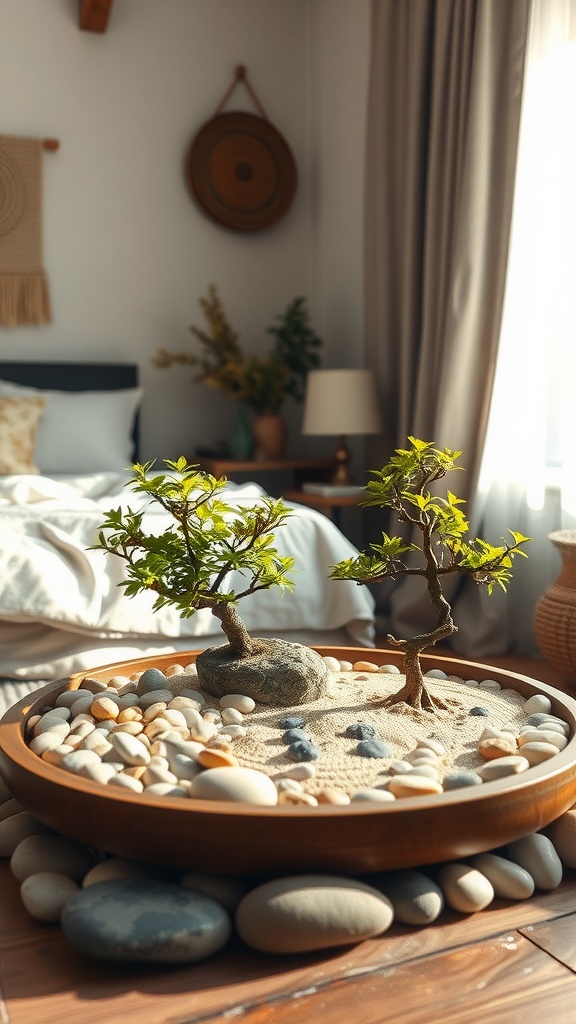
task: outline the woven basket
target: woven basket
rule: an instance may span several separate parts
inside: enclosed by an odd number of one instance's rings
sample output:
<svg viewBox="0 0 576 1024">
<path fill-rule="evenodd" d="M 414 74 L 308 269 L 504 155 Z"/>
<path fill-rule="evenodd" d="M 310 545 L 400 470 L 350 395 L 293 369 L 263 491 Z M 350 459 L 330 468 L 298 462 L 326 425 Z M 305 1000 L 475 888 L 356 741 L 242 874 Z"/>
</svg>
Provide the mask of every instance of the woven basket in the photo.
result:
<svg viewBox="0 0 576 1024">
<path fill-rule="evenodd" d="M 549 534 L 549 539 L 557 549 L 562 559 L 561 570 L 557 578 L 546 590 L 537 603 L 534 615 L 534 633 L 539 649 L 553 667 L 566 674 L 569 680 L 576 680 L 576 530 L 561 530 Z"/>
</svg>

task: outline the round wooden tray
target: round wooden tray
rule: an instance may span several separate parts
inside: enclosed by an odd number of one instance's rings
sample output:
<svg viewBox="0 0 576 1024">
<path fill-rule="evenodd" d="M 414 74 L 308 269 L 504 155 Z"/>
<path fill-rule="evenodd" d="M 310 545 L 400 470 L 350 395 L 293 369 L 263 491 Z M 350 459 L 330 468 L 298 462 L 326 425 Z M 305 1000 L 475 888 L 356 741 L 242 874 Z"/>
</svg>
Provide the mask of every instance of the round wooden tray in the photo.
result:
<svg viewBox="0 0 576 1024">
<path fill-rule="evenodd" d="M 25 722 L 65 689 L 78 687 L 85 676 L 106 679 L 117 673 L 127 674 L 152 665 L 162 669 L 174 662 L 175 654 L 125 662 L 72 676 L 34 692 L 8 711 L 0 723 L 0 770 L 13 796 L 41 821 L 58 832 L 113 854 L 174 867 L 230 874 L 267 875 L 309 871 L 361 873 L 421 865 L 469 856 L 495 848 L 544 827 L 576 802 L 576 700 L 542 683 L 523 676 L 456 659 L 423 655 L 423 671 L 434 668 L 479 681 L 489 676 L 526 697 L 542 692 L 551 698 L 553 711 L 568 723 L 572 734 L 566 747 L 551 759 L 519 775 L 435 796 L 407 798 L 382 806 L 362 802 L 346 806 L 269 807 L 123 793 L 67 773 L 40 760 L 24 743 Z M 400 663 L 396 652 L 342 647 L 316 647 L 320 654 L 353 661 L 366 658 L 378 664 Z M 177 655 L 190 662 L 199 651 Z"/>
</svg>

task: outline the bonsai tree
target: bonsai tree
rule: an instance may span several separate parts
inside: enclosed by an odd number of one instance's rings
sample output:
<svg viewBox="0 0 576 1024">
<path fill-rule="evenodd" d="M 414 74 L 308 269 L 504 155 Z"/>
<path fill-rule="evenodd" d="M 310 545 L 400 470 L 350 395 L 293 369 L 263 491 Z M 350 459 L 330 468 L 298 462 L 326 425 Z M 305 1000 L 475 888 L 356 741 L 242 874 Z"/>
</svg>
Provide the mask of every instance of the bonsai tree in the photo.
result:
<svg viewBox="0 0 576 1024">
<path fill-rule="evenodd" d="M 184 619 L 207 607 L 220 622 L 229 644 L 203 652 L 196 660 L 200 685 L 213 696 L 239 691 L 262 703 L 285 706 L 302 703 L 325 694 L 329 674 L 322 659 L 305 646 L 276 639 L 251 639 L 236 607 L 240 599 L 275 586 L 290 590 L 294 587 L 289 575 L 295 559 L 280 555 L 274 545 L 274 530 L 283 524 L 291 511 L 279 500 L 264 496 L 250 508 L 239 508 L 219 497 L 227 481 L 203 472 L 182 457 L 176 461 L 164 460 L 169 473 L 152 475 L 154 462 L 133 465 L 132 490 L 146 494 L 171 516 L 171 525 L 161 534 L 145 532 L 145 511 L 110 510 L 98 533 L 99 542 L 96 546 L 125 560 L 127 579 L 120 584 L 130 597 L 147 590 L 155 594 L 154 610 L 169 604 L 177 608 Z M 246 583 L 239 589 L 232 589 L 228 576 L 235 569 Z"/>
<path fill-rule="evenodd" d="M 332 566 L 331 578 L 353 580 L 361 584 L 375 584 L 402 576 L 418 576 L 424 580 L 437 617 L 434 629 L 406 640 L 387 635 L 388 642 L 403 652 L 406 682 L 402 689 L 385 700 L 385 706 L 402 702 L 419 710 L 433 711 L 435 707 L 447 707 L 440 699 L 434 700 L 426 688 L 420 662 L 420 654 L 427 648 L 458 631 L 452 619 L 451 607 L 442 590 L 442 578 L 457 573 L 468 576 L 491 593 L 496 583 L 504 590 L 511 577 L 512 560 L 517 554 L 527 557 L 520 547 L 530 539 L 510 530 L 511 541 L 494 546 L 479 538 L 466 541 L 469 524 L 460 506 L 465 503 L 449 490 L 444 498 L 432 494 L 429 488 L 449 471 L 462 468 L 454 464 L 462 452 L 436 448 L 433 443 L 409 437 L 410 449 L 399 449 L 381 470 L 370 472 L 376 477 L 365 486 L 367 497 L 361 504 L 392 508 L 399 522 L 409 528 L 412 535 L 421 535 L 421 543 L 382 533 L 382 544 L 370 543 L 370 550 Z M 414 552 L 420 553 L 422 565 L 415 565 L 404 557 Z"/>
<path fill-rule="evenodd" d="M 221 390 L 230 398 L 243 404 L 259 414 L 275 414 L 279 412 L 287 395 L 301 402 L 304 396 L 305 379 L 309 370 L 319 366 L 322 341 L 312 328 L 305 298 L 298 297 L 288 304 L 284 313 L 275 317 L 276 323 L 266 329 L 276 340 L 269 354 L 261 356 L 243 352 L 238 335 L 229 322 L 216 286 L 210 284 L 207 297 L 201 297 L 199 302 L 206 324 L 205 330 L 192 325 L 190 330 L 200 344 L 200 354 L 184 352 L 172 353 L 160 348 L 152 360 L 156 368 L 167 368 L 176 365 L 190 365 L 198 368 L 193 380 Z"/>
</svg>

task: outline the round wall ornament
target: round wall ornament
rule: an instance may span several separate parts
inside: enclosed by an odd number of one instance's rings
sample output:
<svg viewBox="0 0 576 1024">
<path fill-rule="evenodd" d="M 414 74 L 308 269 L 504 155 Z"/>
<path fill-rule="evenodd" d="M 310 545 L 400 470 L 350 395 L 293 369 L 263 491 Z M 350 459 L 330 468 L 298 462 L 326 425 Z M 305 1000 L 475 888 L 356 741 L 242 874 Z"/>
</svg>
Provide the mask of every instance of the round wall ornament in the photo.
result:
<svg viewBox="0 0 576 1024">
<path fill-rule="evenodd" d="M 231 111 L 222 113 L 218 111 L 196 134 L 188 150 L 185 167 L 186 180 L 194 198 L 205 213 L 218 223 L 239 231 L 258 231 L 271 226 L 284 216 L 292 204 L 297 187 L 297 172 L 295 160 L 287 141 L 266 117 L 243 111 Z M 236 78 L 246 83 L 244 68 L 237 69 Z"/>
</svg>

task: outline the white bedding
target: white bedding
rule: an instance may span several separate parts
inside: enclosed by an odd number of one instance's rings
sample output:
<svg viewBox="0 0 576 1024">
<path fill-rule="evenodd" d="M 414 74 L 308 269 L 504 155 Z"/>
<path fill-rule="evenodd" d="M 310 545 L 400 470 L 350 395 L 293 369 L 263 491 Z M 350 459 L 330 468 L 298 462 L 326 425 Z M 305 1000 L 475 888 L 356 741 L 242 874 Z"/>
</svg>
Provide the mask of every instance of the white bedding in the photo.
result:
<svg viewBox="0 0 576 1024">
<path fill-rule="evenodd" d="M 124 577 L 124 561 L 105 552 L 86 550 L 97 541 L 97 532 L 107 509 L 129 506 L 135 510 L 149 505 L 150 499 L 127 488 L 127 473 L 102 472 L 88 475 L 42 476 L 6 476 L 0 480 L 0 678 L 48 680 L 119 660 L 151 654 L 206 647 L 227 642 L 218 621 L 205 609 L 184 620 L 170 606 L 153 612 L 154 594 L 144 593 L 128 599 L 118 584 Z M 327 579 L 330 565 L 356 554 L 356 549 L 327 518 L 310 508 L 292 504 L 295 512 L 275 534 L 278 551 L 295 557 L 295 589 L 291 595 L 276 588 L 251 595 L 238 605 L 250 634 L 280 636 L 303 643 L 322 644 L 330 643 L 369 646 L 374 644 L 374 601 L 368 589 L 351 583 Z M 230 485 L 226 499 L 249 505 L 265 493 L 257 484 Z M 154 505 L 146 514 L 145 527 L 160 533 L 171 519 Z"/>
</svg>

